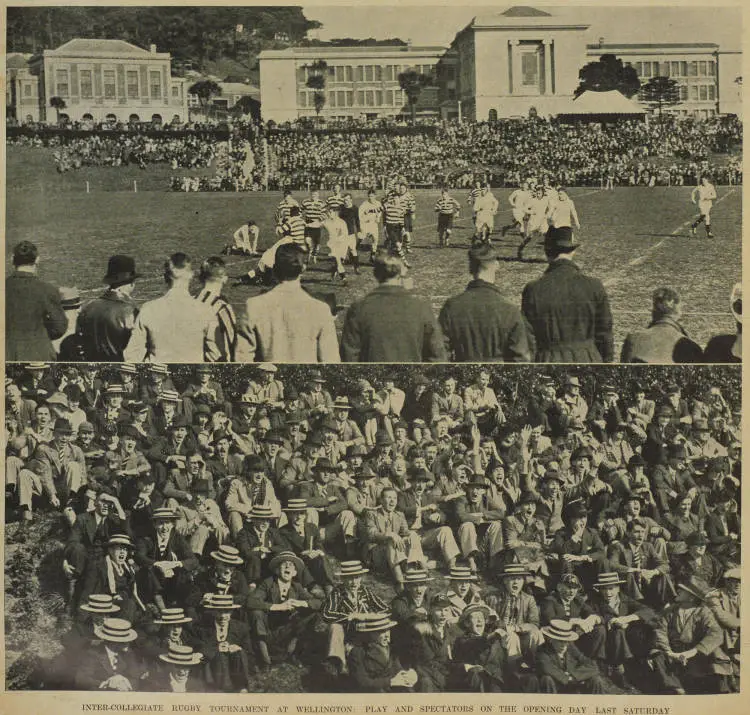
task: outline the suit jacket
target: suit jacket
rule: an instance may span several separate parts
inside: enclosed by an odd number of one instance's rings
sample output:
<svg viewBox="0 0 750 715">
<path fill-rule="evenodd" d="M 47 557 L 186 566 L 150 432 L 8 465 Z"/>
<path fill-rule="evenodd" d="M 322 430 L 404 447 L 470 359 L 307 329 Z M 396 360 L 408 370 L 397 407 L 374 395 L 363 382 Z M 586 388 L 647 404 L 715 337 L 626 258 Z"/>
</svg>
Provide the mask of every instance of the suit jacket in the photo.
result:
<svg viewBox="0 0 750 715">
<path fill-rule="evenodd" d="M 67 329 L 68 319 L 62 307 L 60 293 L 57 288 L 29 273 L 17 272 L 6 278 L 5 295 L 5 350 L 5 360 L 10 361 L 55 361 L 56 353 L 51 341 L 61 338 Z"/>
<path fill-rule="evenodd" d="M 137 564 L 144 567 L 152 568 L 155 563 L 162 560 L 171 560 L 170 555 L 173 554 L 177 560 L 182 561 L 184 570 L 188 572 L 196 570 L 198 563 L 198 559 L 192 551 L 184 538 L 173 529 L 167 542 L 164 557 L 158 553 L 158 540 L 155 532 L 137 539 L 134 559 Z"/>
<path fill-rule="evenodd" d="M 137 660 L 131 651 L 119 653 L 117 669 L 112 669 L 104 644 L 100 642 L 100 644 L 80 652 L 80 659 L 76 665 L 75 672 L 75 686 L 77 690 L 99 691 L 101 683 L 114 675 L 121 674 L 130 681 L 134 691 L 138 690 L 142 669 L 138 664 Z"/>
<path fill-rule="evenodd" d="M 200 625 L 197 631 L 196 638 L 198 644 L 197 650 L 203 653 L 205 661 L 212 661 L 219 653 L 215 622 L 212 618 L 207 618 Z M 252 653 L 252 644 L 248 625 L 233 616 L 229 622 L 226 643 L 239 646 L 249 657 Z"/>
<path fill-rule="evenodd" d="M 657 613 L 652 609 L 637 601 L 621 591 L 619 595 L 619 603 L 617 608 L 613 608 L 610 604 L 603 599 L 598 591 L 594 590 L 589 603 L 591 610 L 601 617 L 606 625 L 612 618 L 637 614 L 641 621 L 652 627 L 656 624 Z"/>
<path fill-rule="evenodd" d="M 600 537 L 597 532 L 585 526 L 580 542 L 574 543 L 566 527 L 556 533 L 550 546 L 548 551 L 561 555 L 567 554 L 578 555 L 585 555 L 591 557 L 594 562 L 599 562 L 603 560 L 605 556 L 605 547 Z"/>
<path fill-rule="evenodd" d="M 130 532 L 127 523 L 122 521 L 116 514 L 110 513 L 102 521 L 97 529 L 95 516 L 93 512 L 85 512 L 78 515 L 71 531 L 66 548 L 66 555 L 73 548 L 80 546 L 84 548 L 89 555 L 101 554 L 105 551 L 107 542 L 112 535 Z"/>
<path fill-rule="evenodd" d="M 459 682 L 467 683 L 468 674 L 462 666 L 465 664 L 470 665 L 481 666 L 487 674 L 499 683 L 503 682 L 508 659 L 507 650 L 497 638 L 490 638 L 486 635 L 479 636 L 475 635 L 466 635 L 457 637 L 453 649 L 453 660 L 458 667 L 457 674 Z"/>
<path fill-rule="evenodd" d="M 559 687 L 564 687 L 574 683 L 582 682 L 598 675 L 599 671 L 595 663 L 584 656 L 574 643 L 569 643 L 565 654 L 561 657 L 556 653 L 549 644 L 545 643 L 536 652 L 536 673 L 539 677 L 550 676 Z"/>
<path fill-rule="evenodd" d="M 629 544 L 621 542 L 616 542 L 609 545 L 608 550 L 608 556 L 613 570 L 623 575 L 627 574 L 629 568 L 633 567 L 633 554 Z M 641 569 L 656 569 L 665 574 L 669 572 L 669 565 L 668 561 L 660 556 L 652 543 L 645 541 L 640 545 Z"/>
<path fill-rule="evenodd" d="M 396 510 L 389 515 L 385 511 L 381 506 L 376 509 L 365 512 L 365 521 L 366 539 L 370 545 L 385 543 L 389 535 L 394 533 L 403 537 L 409 535 L 409 528 L 404 514 Z"/>
<path fill-rule="evenodd" d="M 355 645 L 348 655 L 348 665 L 350 677 L 357 692 L 371 692 L 386 693 L 391 691 L 390 683 L 393 677 L 403 669 L 398 656 L 394 654 L 392 648 L 385 650 L 373 643 L 361 645 Z"/>
<path fill-rule="evenodd" d="M 481 522 L 495 521 L 499 521 L 503 519 L 505 515 L 504 510 L 494 509 L 490 508 L 485 494 L 479 504 L 471 504 L 466 496 L 462 496 L 456 499 L 454 503 L 455 515 L 455 521 L 457 525 L 467 522 L 477 524 Z"/>
<path fill-rule="evenodd" d="M 302 584 L 295 580 L 291 582 L 286 599 L 282 599 L 279 587 L 278 581 L 274 576 L 263 580 L 249 595 L 246 602 L 247 610 L 269 611 L 271 606 L 283 603 L 284 601 L 292 599 L 306 601 L 310 610 L 319 610 L 323 604 L 322 599 L 311 594 Z"/>
<path fill-rule="evenodd" d="M 453 645 L 461 632 L 459 628 L 450 624 L 446 624 L 443 638 L 439 637 L 431 623 L 418 623 L 415 627 L 417 635 L 413 642 L 411 660 L 420 677 L 429 679 L 435 685 L 438 690 L 445 690 L 453 663 Z"/>
<path fill-rule="evenodd" d="M 682 326 L 675 320 L 667 316 L 651 323 L 646 329 L 636 331 L 627 335 L 623 344 L 620 360 L 621 363 L 658 363 L 662 364 L 683 363 L 695 363 L 702 362 L 702 356 L 703 352 L 699 345 L 690 339 Z"/>
<path fill-rule="evenodd" d="M 534 597 L 522 590 L 517 598 L 516 607 L 516 612 L 510 620 L 512 624 L 516 625 L 521 623 L 530 624 L 538 627 L 540 623 L 540 615 L 539 608 Z M 498 601 L 495 608 L 502 622 L 505 612 L 509 606 L 509 595 L 504 592 L 498 595 Z"/>
<path fill-rule="evenodd" d="M 565 608 L 559 595 L 556 591 L 547 596 L 541 603 L 540 612 L 541 624 L 548 625 L 552 619 L 567 620 L 571 618 L 580 618 L 584 619 L 593 614 L 593 611 L 589 604 L 579 596 L 575 596 L 571 602 L 569 614 L 565 614 Z"/>
<path fill-rule="evenodd" d="M 723 545 L 735 541 L 729 536 L 729 532 L 740 533 L 739 525 L 735 514 L 726 514 L 726 529 L 724 526 L 718 513 L 714 512 L 706 515 L 705 526 L 708 541 L 713 545 Z"/>
<path fill-rule="evenodd" d="M 324 550 L 324 545 L 320 535 L 320 529 L 312 523 L 306 522 L 304 526 L 304 536 L 299 534 L 289 522 L 279 529 L 279 533 L 288 548 L 298 555 L 310 548 Z"/>
<path fill-rule="evenodd" d="M 566 259 L 551 261 L 546 272 L 541 278 L 526 285 L 522 295 L 522 312 L 530 324 L 536 341 L 536 362 L 612 362 L 614 358 L 613 323 L 608 296 L 600 280 L 584 275 L 576 264 Z"/>
<path fill-rule="evenodd" d="M 346 362 L 433 362 L 445 360 L 446 355 L 441 332 L 433 315 L 429 304 L 411 294 L 402 287 L 393 285 L 379 285 L 365 297 L 352 304 L 346 315 L 341 342 L 341 359 Z"/>
<path fill-rule="evenodd" d="M 109 289 L 99 297 L 93 300 L 82 309 L 77 322 L 77 332 L 81 336 L 84 355 L 86 360 L 94 362 L 122 362 L 124 358 L 124 351 L 128 344 L 138 311 L 136 304 L 130 297 L 124 297 Z"/>
<path fill-rule="evenodd" d="M 39 474 L 44 486 L 48 488 L 50 494 L 56 493 L 56 485 L 64 480 L 65 465 L 70 462 L 77 462 L 81 466 L 84 484 L 86 480 L 86 461 L 82 451 L 77 445 L 70 443 L 65 447 L 65 453 L 62 461 L 58 451 L 54 444 L 42 444 L 38 445 L 34 451 L 33 456 L 35 467 L 34 471 Z"/>
<path fill-rule="evenodd" d="M 317 482 L 304 481 L 300 483 L 294 491 L 294 497 L 307 500 L 308 507 L 322 509 L 320 513 L 322 523 L 325 523 L 327 519 L 332 519 L 347 508 L 347 503 L 344 490 L 340 487 L 330 482 L 324 485 Z M 328 497 L 334 497 L 336 501 L 330 501 Z"/>
<path fill-rule="evenodd" d="M 669 606 L 657 623 L 655 635 L 655 650 L 660 651 L 673 650 L 677 652 L 693 648 L 703 655 L 710 655 L 722 644 L 723 636 L 721 629 L 710 609 L 704 605 L 693 608 L 683 608 L 676 604 Z"/>
<path fill-rule="evenodd" d="M 238 533 L 236 537 L 236 546 L 245 562 L 245 567 L 248 567 L 248 561 L 256 551 L 253 550 L 262 545 L 254 529 L 247 523 Z M 272 553 L 276 553 L 285 550 L 286 546 L 285 541 L 277 529 L 270 526 L 265 535 L 265 542 L 263 545 Z"/>
</svg>

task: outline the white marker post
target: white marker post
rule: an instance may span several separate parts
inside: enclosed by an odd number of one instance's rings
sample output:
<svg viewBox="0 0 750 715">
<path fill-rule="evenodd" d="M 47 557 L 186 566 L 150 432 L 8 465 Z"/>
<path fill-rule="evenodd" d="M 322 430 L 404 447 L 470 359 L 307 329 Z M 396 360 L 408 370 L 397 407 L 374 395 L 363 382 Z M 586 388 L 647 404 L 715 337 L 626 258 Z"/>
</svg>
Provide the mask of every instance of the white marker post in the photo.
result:
<svg viewBox="0 0 750 715">
<path fill-rule="evenodd" d="M 137 180 L 133 180 L 133 192 L 136 193 L 137 193 Z"/>
<path fill-rule="evenodd" d="M 90 192 L 90 186 L 89 181 L 87 181 L 85 182 L 86 188 L 86 193 L 89 194 Z"/>
</svg>

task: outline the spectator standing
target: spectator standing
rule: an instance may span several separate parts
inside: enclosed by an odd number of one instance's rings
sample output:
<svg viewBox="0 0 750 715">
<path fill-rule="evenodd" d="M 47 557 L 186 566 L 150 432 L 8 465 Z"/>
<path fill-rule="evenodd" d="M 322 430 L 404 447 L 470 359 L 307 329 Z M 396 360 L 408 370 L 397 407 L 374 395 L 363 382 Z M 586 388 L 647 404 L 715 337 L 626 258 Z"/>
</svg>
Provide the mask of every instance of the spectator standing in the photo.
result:
<svg viewBox="0 0 750 715">
<path fill-rule="evenodd" d="M 237 361 L 251 362 L 256 361 L 309 363 L 314 362 L 340 362 L 334 320 L 329 308 L 324 302 L 312 297 L 301 286 L 301 276 L 306 267 L 306 252 L 302 247 L 292 243 L 280 246 L 275 254 L 274 274 L 279 282 L 270 292 L 248 299 L 242 330 L 247 337 L 247 345 L 242 341 Z"/>
<path fill-rule="evenodd" d="M 65 333 L 67 326 L 67 318 L 63 309 L 59 289 L 37 277 L 39 257 L 37 246 L 28 241 L 22 241 L 13 248 L 13 263 L 15 272 L 6 279 L 5 299 L 6 351 L 5 359 L 9 361 L 36 361 L 55 360 L 56 354 L 52 341 L 62 337 Z"/>
<path fill-rule="evenodd" d="M 405 265 L 401 259 L 382 250 L 374 259 L 374 275 L 379 284 L 373 291 L 350 307 L 345 320 L 342 337 L 341 355 L 344 362 L 439 362 L 445 359 L 442 335 L 428 304 L 407 292 L 402 283 Z"/>
<path fill-rule="evenodd" d="M 545 240 L 545 253 L 550 266 L 541 278 L 526 285 L 522 295 L 522 311 L 532 328 L 536 343 L 535 362 L 612 362 L 614 357 L 614 346 L 610 305 L 606 291 L 600 280 L 584 275 L 573 259 L 575 252 L 579 245 L 573 241 L 568 232 L 550 227 Z"/>
<path fill-rule="evenodd" d="M 681 314 L 681 301 L 677 292 L 669 288 L 659 288 L 653 292 L 652 321 L 647 328 L 627 335 L 622 348 L 621 363 L 696 363 L 702 361 L 702 349 L 689 338 L 686 331 L 679 321 Z"/>
<path fill-rule="evenodd" d="M 81 337 L 85 360 L 100 362 L 123 362 L 124 352 L 130 340 L 138 310 L 131 297 L 138 276 L 134 259 L 125 255 L 110 256 L 106 275 L 103 280 L 109 287 L 103 294 L 86 305 L 78 318 L 77 331 Z"/>
<path fill-rule="evenodd" d="M 480 244 L 469 250 L 469 271 L 473 278 L 463 294 L 449 299 L 440 311 L 439 322 L 444 334 L 449 354 L 454 361 L 528 362 L 532 359 L 529 344 L 529 330 L 518 308 L 505 299 L 495 284 L 499 258 L 495 249 L 488 244 Z"/>
<path fill-rule="evenodd" d="M 125 352 L 125 359 L 129 362 L 191 362 L 216 361 L 219 355 L 215 340 L 217 328 L 217 317 L 213 309 L 195 299 L 189 292 L 193 272 L 190 257 L 178 251 L 165 262 L 164 277 L 168 288 L 166 293 L 159 298 L 144 303 L 136 320 L 130 342 Z"/>
</svg>

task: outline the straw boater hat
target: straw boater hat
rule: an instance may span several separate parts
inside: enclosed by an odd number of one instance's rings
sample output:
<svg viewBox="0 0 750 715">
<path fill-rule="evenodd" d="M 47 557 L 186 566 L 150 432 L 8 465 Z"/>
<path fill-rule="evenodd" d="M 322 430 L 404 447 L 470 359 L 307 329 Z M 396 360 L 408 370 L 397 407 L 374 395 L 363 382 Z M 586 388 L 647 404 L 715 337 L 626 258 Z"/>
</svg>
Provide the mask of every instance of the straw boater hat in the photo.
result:
<svg viewBox="0 0 750 715">
<path fill-rule="evenodd" d="M 166 507 L 159 507 L 153 511 L 152 516 L 152 521 L 163 520 L 176 520 L 178 517 L 176 511 Z"/>
<path fill-rule="evenodd" d="M 203 654 L 199 652 L 194 652 L 192 647 L 184 645 L 174 644 L 170 643 L 168 652 L 165 654 L 159 654 L 159 658 L 163 661 L 170 664 L 183 667 L 188 667 L 197 665 L 201 663 L 203 659 Z"/>
<path fill-rule="evenodd" d="M 546 637 L 554 640 L 571 642 L 578 640 L 579 635 L 575 633 L 570 622 L 558 619 L 554 619 L 550 621 L 549 625 L 541 628 L 542 634 Z"/>
<path fill-rule="evenodd" d="M 151 373 L 167 375 L 169 371 L 167 364 L 157 363 L 151 363 L 148 368 Z"/>
<path fill-rule="evenodd" d="M 179 397 L 178 393 L 174 390 L 163 390 L 160 394 L 158 398 L 159 402 L 172 402 L 176 403 L 179 402 Z"/>
<path fill-rule="evenodd" d="M 95 614 L 100 614 L 115 613 L 120 611 L 119 605 L 115 604 L 111 595 L 107 594 L 89 594 L 87 603 L 80 606 L 80 610 Z"/>
<path fill-rule="evenodd" d="M 217 550 L 211 552 L 210 555 L 215 561 L 231 565 L 242 565 L 244 562 L 237 548 L 222 543 Z"/>
<path fill-rule="evenodd" d="M 447 578 L 452 581 L 476 581 L 477 577 L 468 566 L 453 566 L 450 570 L 450 572 Z"/>
<path fill-rule="evenodd" d="M 407 568 L 404 572 L 404 583 L 407 584 L 426 583 L 433 580 L 428 574 L 426 570 L 420 566 L 416 568 Z"/>
<path fill-rule="evenodd" d="M 125 546 L 130 549 L 134 549 L 134 543 L 132 539 L 126 534 L 113 534 L 107 542 L 107 548 L 114 546 Z"/>
<path fill-rule="evenodd" d="M 192 622 L 192 618 L 186 615 L 183 608 L 167 608 L 162 610 L 161 611 L 159 617 L 153 620 L 154 624 L 163 625 L 179 625 Z"/>
<path fill-rule="evenodd" d="M 374 633 L 392 629 L 393 627 L 397 625 L 397 622 L 392 620 L 389 613 L 382 613 L 384 614 L 379 614 L 380 618 L 357 622 L 356 627 L 356 631 L 359 633 Z"/>
<path fill-rule="evenodd" d="M 362 575 L 369 573 L 369 569 L 363 567 L 362 563 L 358 560 L 352 560 L 350 561 L 342 561 L 340 565 L 340 569 L 338 573 L 339 577 L 343 578 L 348 577 L 352 577 Z"/>
<path fill-rule="evenodd" d="M 348 397 L 344 396 L 340 396 L 335 399 L 333 406 L 333 410 L 351 410 L 351 406 Z"/>
<path fill-rule="evenodd" d="M 271 507 L 266 505 L 259 505 L 255 504 L 247 515 L 247 519 L 266 519 L 271 520 L 277 518 L 276 515 Z"/>
<path fill-rule="evenodd" d="M 117 643 L 128 643 L 134 641 L 137 637 L 136 631 L 132 629 L 130 621 L 117 618 L 106 618 L 101 625 L 94 628 L 95 635 L 101 640 Z"/>
<path fill-rule="evenodd" d="M 503 578 L 507 577 L 526 576 L 530 574 L 530 572 L 524 563 L 507 563 L 502 566 L 502 569 L 499 575 Z"/>
<path fill-rule="evenodd" d="M 204 608 L 211 610 L 222 611 L 228 611 L 240 608 L 240 604 L 235 603 L 232 594 L 219 594 L 209 593 L 204 596 L 203 603 Z"/>
<path fill-rule="evenodd" d="M 275 573 L 280 565 L 284 562 L 292 562 L 299 574 L 304 569 L 304 565 L 301 559 L 292 551 L 283 551 L 276 555 L 270 560 L 268 568 L 271 572 Z"/>
<path fill-rule="evenodd" d="M 29 362 L 24 366 L 27 371 L 41 371 L 45 370 L 48 366 L 48 364 L 44 362 Z"/>
<path fill-rule="evenodd" d="M 255 366 L 258 371 L 269 373 L 276 373 L 278 369 L 276 366 L 270 363 L 261 363 Z"/>
<path fill-rule="evenodd" d="M 483 603 L 469 604 L 462 612 L 459 618 L 461 623 L 465 623 L 471 614 L 478 611 L 483 613 L 487 620 L 493 612 L 490 607 Z"/>
<path fill-rule="evenodd" d="M 283 511 L 288 512 L 305 512 L 308 508 L 307 500 L 303 498 L 295 498 L 287 500 L 287 505 L 283 509 Z"/>
<path fill-rule="evenodd" d="M 625 581 L 621 579 L 619 573 L 615 572 L 603 572 L 597 575 L 597 580 L 593 585 L 594 588 L 601 588 L 623 584 Z"/>
</svg>

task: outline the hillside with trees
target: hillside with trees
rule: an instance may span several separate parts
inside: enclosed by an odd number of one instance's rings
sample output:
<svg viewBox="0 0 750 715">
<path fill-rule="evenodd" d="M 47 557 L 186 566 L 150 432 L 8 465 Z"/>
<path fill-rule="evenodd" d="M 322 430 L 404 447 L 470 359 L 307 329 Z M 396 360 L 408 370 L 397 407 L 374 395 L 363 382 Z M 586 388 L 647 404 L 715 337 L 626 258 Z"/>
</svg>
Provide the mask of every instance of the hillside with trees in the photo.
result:
<svg viewBox="0 0 750 715">
<path fill-rule="evenodd" d="M 55 48 L 73 38 L 121 39 L 145 48 L 155 43 L 159 51 L 171 52 L 177 66 L 188 63 L 193 69 L 202 70 L 210 63 L 225 59 L 232 60 L 249 68 L 254 67 L 257 54 L 264 49 L 280 48 L 305 41 L 309 31 L 320 27 L 320 23 L 306 19 L 301 7 L 282 6 L 212 7 L 9 7 L 7 11 L 7 52 L 33 53 Z"/>
</svg>

